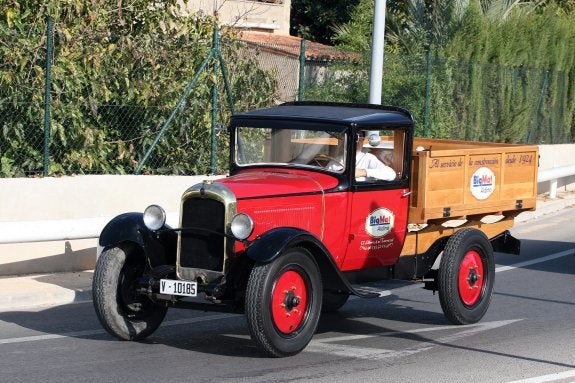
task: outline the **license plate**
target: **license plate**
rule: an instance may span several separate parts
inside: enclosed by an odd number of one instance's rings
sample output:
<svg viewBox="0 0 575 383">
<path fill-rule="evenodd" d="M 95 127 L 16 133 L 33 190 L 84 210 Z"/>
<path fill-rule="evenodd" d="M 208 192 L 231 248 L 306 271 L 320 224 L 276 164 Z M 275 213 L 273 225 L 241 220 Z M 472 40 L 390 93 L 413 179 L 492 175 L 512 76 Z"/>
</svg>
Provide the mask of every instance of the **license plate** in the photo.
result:
<svg viewBox="0 0 575 383">
<path fill-rule="evenodd" d="M 197 282 L 176 280 L 162 279 L 160 281 L 160 293 L 163 294 L 194 297 L 197 296 Z"/>
</svg>

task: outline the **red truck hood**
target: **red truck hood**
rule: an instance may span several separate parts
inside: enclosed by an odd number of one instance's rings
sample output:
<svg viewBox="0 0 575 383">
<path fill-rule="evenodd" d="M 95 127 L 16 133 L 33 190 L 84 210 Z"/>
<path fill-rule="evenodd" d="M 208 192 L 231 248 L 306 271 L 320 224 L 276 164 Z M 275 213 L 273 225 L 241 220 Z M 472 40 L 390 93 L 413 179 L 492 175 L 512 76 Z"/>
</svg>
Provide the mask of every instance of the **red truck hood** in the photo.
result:
<svg viewBox="0 0 575 383">
<path fill-rule="evenodd" d="M 314 172 L 296 171 L 283 172 L 274 169 L 272 170 L 265 169 L 256 171 L 251 170 L 245 171 L 230 177 L 216 181 L 224 185 L 234 193 L 237 199 L 241 199 L 262 196 L 281 196 L 304 193 L 322 192 L 325 190 L 335 188 L 338 184 L 338 180 L 334 177 L 324 174 Z"/>
</svg>

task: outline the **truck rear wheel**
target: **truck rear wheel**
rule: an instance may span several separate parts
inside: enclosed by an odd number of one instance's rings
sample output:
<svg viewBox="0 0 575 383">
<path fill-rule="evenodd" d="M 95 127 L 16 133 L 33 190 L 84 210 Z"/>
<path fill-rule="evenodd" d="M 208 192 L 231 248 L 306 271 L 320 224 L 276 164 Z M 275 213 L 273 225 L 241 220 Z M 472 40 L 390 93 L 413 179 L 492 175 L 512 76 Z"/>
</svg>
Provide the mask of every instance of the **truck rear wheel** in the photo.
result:
<svg viewBox="0 0 575 383">
<path fill-rule="evenodd" d="M 438 279 L 438 287 L 441 306 L 446 317 L 454 324 L 470 324 L 478 322 L 485 314 L 491 301 L 495 271 L 492 246 L 485 234 L 478 230 L 469 228 L 458 231 L 450 237 L 445 247 L 440 264 Z"/>
<path fill-rule="evenodd" d="M 99 320 L 106 331 L 112 335 L 122 340 L 140 340 L 152 334 L 160 325 L 166 315 L 167 309 L 165 305 L 154 302 L 147 297 L 136 293 L 137 281 L 143 274 L 145 267 L 145 259 L 143 255 L 137 253 L 137 247 L 126 245 L 107 249 L 99 256 L 94 273 L 93 282 L 93 304 Z"/>
<path fill-rule="evenodd" d="M 281 357 L 297 354 L 305 348 L 312 338 L 316 330 L 321 311 L 322 289 L 318 266 L 309 252 L 302 248 L 292 248 L 270 263 L 256 263 L 249 277 L 246 294 L 246 305 L 245 310 L 251 336 L 261 349 L 270 356 Z"/>
</svg>

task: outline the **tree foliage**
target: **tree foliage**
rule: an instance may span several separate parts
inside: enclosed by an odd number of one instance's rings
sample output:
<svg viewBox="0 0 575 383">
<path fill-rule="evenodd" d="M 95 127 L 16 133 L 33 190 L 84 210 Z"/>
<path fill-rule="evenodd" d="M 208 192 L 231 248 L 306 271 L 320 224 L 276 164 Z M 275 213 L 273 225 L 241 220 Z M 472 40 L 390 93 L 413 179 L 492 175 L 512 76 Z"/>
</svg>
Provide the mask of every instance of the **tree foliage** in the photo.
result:
<svg viewBox="0 0 575 383">
<path fill-rule="evenodd" d="M 468 72 L 453 76 L 452 80 L 456 85 L 457 92 L 469 95 L 473 107 L 467 109 L 472 122 L 468 127 L 476 132 L 482 130 L 497 140 L 508 141 L 523 141 L 547 143 L 572 141 L 575 137 L 575 93 L 575 52 L 571 47 L 575 46 L 575 24 L 571 17 L 557 15 L 557 7 L 551 6 L 538 12 L 510 14 L 505 20 L 494 20 L 482 14 L 478 8 L 470 7 L 463 18 L 460 28 L 455 31 L 446 47 L 439 51 L 445 59 L 463 62 L 469 68 Z"/>
<path fill-rule="evenodd" d="M 326 1 L 304 0 L 292 0 L 291 4 L 290 23 L 290 31 L 292 35 L 296 35 L 306 39 L 326 44 L 333 44 L 334 27 L 348 21 L 352 10 L 359 0 L 334 0 Z"/>
<path fill-rule="evenodd" d="M 8 176 L 34 174 L 42 170 L 43 104 L 43 90 L 45 85 L 46 19 L 50 16 L 54 22 L 54 45 L 51 86 L 50 174 L 64 173 L 129 172 L 137 166 L 164 122 L 210 50 L 215 20 L 207 16 L 186 14 L 183 3 L 174 0 L 152 3 L 146 0 L 95 1 L 71 0 L 0 0 L 0 139 L 1 175 Z M 209 65 L 154 153 L 146 169 L 175 174 L 207 173 L 210 153 L 210 89 L 212 84 L 220 82 Z M 234 98 L 238 109 L 271 103 L 275 80 L 257 67 L 254 57 L 238 56 L 238 43 L 227 36 L 223 55 L 231 65 Z M 220 108 L 220 121 L 224 121 L 230 110 Z M 258 85 L 246 87 L 247 82 Z M 30 137 L 37 137 L 36 143 Z"/>
<path fill-rule="evenodd" d="M 420 123 L 418 133 L 422 135 L 424 128 L 436 137 L 494 141 L 555 143 L 573 141 L 575 137 L 575 49 L 575 23 L 572 16 L 572 0 L 557 0 L 543 4 L 539 1 L 530 2 L 529 12 L 513 10 L 517 2 L 500 0 L 463 2 L 452 0 L 411 0 L 394 9 L 390 4 L 386 22 L 386 48 L 382 99 L 385 103 L 402 105 L 411 109 Z M 363 71 L 360 76 L 339 70 L 326 77 L 328 87 L 338 86 L 338 93 L 345 99 L 367 101 L 367 81 L 359 81 L 363 76 L 367 77 L 373 10 L 373 1 L 361 0 L 353 12 L 350 21 L 339 28 L 335 40 L 343 47 L 363 54 L 364 62 L 356 66 Z M 425 92 L 429 93 L 430 109 L 425 108 Z M 327 92 L 314 89 L 315 94 L 323 94 Z"/>
<path fill-rule="evenodd" d="M 387 2 L 386 21 L 386 43 L 385 48 L 387 52 L 409 54 L 416 54 L 421 52 L 431 45 L 439 45 L 444 43 L 455 26 L 463 11 L 461 4 L 452 0 L 412 0 L 408 1 L 396 0 L 391 0 Z M 373 0 L 360 0 L 359 4 L 352 11 L 350 20 L 336 28 L 336 35 L 333 39 L 343 48 L 355 51 L 362 51 L 370 48 L 373 19 L 374 5 Z"/>
</svg>

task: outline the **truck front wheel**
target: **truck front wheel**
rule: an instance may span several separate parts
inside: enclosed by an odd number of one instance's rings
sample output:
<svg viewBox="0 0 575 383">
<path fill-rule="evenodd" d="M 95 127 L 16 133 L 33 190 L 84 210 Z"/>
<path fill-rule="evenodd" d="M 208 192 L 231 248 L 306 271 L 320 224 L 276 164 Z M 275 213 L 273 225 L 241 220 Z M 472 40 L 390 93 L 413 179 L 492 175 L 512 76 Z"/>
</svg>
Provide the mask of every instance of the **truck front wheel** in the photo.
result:
<svg viewBox="0 0 575 383">
<path fill-rule="evenodd" d="M 99 320 L 104 328 L 112 335 L 122 340 L 140 340 L 151 334 L 159 327 L 167 312 L 167 307 L 163 304 L 154 302 L 146 296 L 137 293 L 136 289 L 138 280 L 143 274 L 145 267 L 145 257 L 137 251 L 138 247 L 131 245 L 123 245 L 107 249 L 99 256 L 94 273 L 93 282 L 93 304 Z"/>
<path fill-rule="evenodd" d="M 312 338 L 316 330 L 321 311 L 322 289 L 318 266 L 309 252 L 302 248 L 292 248 L 270 263 L 256 263 L 249 277 L 246 294 L 246 303 L 245 311 L 250 332 L 252 338 L 264 352 L 273 357 L 282 357 L 297 354 L 305 348 Z"/>
<path fill-rule="evenodd" d="M 491 301 L 495 271 L 492 246 L 485 234 L 478 230 L 469 228 L 458 231 L 450 237 L 446 245 L 441 259 L 438 280 L 439 299 L 444 313 L 453 324 L 470 324 L 478 322 L 485 314 Z"/>
</svg>

